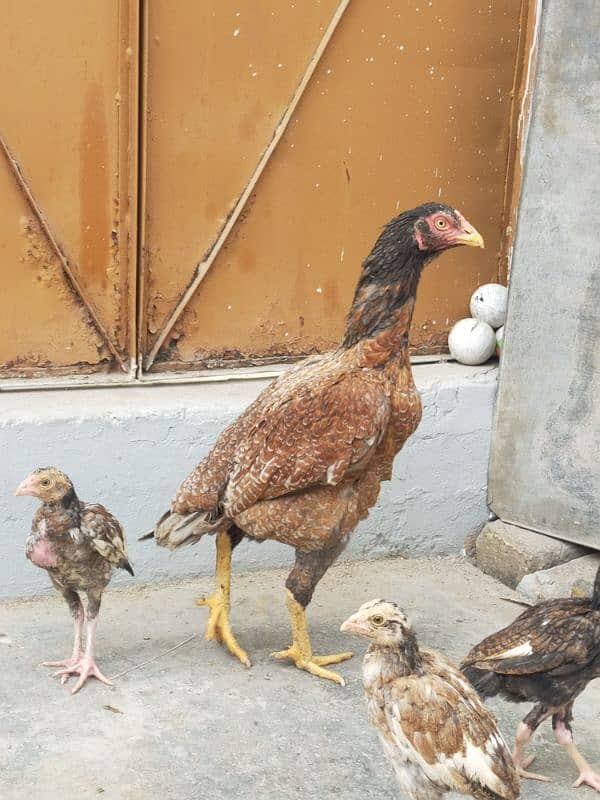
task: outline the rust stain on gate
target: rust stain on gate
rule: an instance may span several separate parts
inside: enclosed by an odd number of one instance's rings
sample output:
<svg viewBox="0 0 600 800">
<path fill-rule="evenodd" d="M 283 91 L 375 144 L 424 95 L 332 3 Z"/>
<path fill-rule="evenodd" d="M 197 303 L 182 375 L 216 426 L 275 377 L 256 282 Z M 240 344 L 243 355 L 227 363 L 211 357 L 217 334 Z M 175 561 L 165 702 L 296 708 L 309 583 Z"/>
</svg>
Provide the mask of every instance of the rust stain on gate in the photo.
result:
<svg viewBox="0 0 600 800">
<path fill-rule="evenodd" d="M 135 355 L 135 309 L 137 137 L 137 68 L 138 6 L 136 0 L 91 0 L 85 3 L 63 0 L 48 4 L 7 0 L 2 5 L 3 18 L 0 63 L 4 85 L 1 128 L 4 159 L 0 157 L 0 241 L 2 245 L 3 293 L 0 320 L 0 374 L 4 377 L 43 377 L 114 372 L 130 375 L 130 364 Z"/>
<path fill-rule="evenodd" d="M 295 111 L 207 273 L 201 269 L 241 198 L 341 4 L 335 0 L 309 4 L 265 2 L 249 13 L 240 2 L 181 2 L 175 18 L 165 0 L 148 4 L 147 34 L 146 147 L 141 345 L 152 370 L 195 368 L 226 364 L 263 363 L 325 349 L 337 342 L 359 267 L 382 223 L 399 210 L 438 196 L 462 209 L 486 235 L 486 254 L 457 252 L 425 274 L 417 307 L 412 345 L 415 352 L 443 351 L 451 323 L 468 312 L 469 294 L 478 284 L 504 275 L 506 188 L 512 174 L 514 86 L 521 60 L 525 5 L 519 0 L 504 0 L 475 7 L 468 1 L 438 0 L 429 4 L 351 1 L 320 59 Z"/>
</svg>

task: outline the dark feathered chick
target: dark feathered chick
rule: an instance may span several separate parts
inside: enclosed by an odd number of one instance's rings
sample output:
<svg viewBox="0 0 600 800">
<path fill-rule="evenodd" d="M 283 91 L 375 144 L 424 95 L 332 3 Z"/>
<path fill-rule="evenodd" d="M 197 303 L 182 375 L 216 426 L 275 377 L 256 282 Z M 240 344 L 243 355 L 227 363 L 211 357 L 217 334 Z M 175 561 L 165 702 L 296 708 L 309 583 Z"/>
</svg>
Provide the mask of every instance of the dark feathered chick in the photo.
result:
<svg viewBox="0 0 600 800">
<path fill-rule="evenodd" d="M 593 678 L 600 676 L 600 567 L 596 576 L 592 599 L 559 599 L 542 602 L 526 610 L 510 625 L 486 638 L 472 649 L 463 662 L 462 671 L 485 698 L 499 694 L 512 702 L 534 702 L 534 707 L 525 717 L 517 730 L 514 758 L 522 776 L 547 781 L 545 776 L 525 771 L 534 757 L 525 757 L 524 750 L 533 733 L 545 719 L 550 718 L 557 741 L 564 747 L 578 768 L 580 773 L 574 785 L 587 784 L 600 792 L 600 777 L 579 752 L 574 744 L 571 725 L 573 704 L 576 698 Z"/>
<path fill-rule="evenodd" d="M 307 359 L 278 377 L 237 420 L 225 429 L 208 455 L 181 485 L 168 512 L 158 522 L 152 534 L 159 545 L 174 548 L 198 540 L 207 533 L 217 533 L 217 588 L 212 597 L 198 601 L 211 607 L 206 637 L 221 640 L 248 666 L 250 661 L 233 636 L 228 620 L 231 550 L 245 536 L 258 541 L 273 539 L 296 548 L 296 563 L 286 582 L 293 637 L 292 647 L 275 654 L 318 676 L 343 683 L 342 677 L 325 667 L 350 657 L 351 653 L 313 656 L 304 612 L 318 582 L 344 546 L 348 535 L 376 502 L 381 482 L 390 479 L 394 457 L 419 424 L 422 409 L 410 367 L 408 339 L 418 283 L 424 266 L 446 249 L 461 245 L 483 246 L 483 239 L 458 211 L 441 203 L 428 203 L 399 215 L 386 225 L 363 265 L 342 341 L 336 351 Z"/>
<path fill-rule="evenodd" d="M 411 800 L 440 800 L 445 792 L 454 791 L 482 800 L 515 800 L 519 795 L 519 780 L 509 751 L 493 716 L 485 707 L 472 687 L 457 668 L 435 651 L 419 648 L 414 631 L 407 617 L 396 604 L 380 600 L 367 602 L 341 626 L 341 630 L 366 637 L 371 641 L 363 662 L 363 682 L 368 704 L 368 716 L 378 733 L 385 753 L 393 766 L 400 788 Z"/>
<path fill-rule="evenodd" d="M 45 467 L 34 471 L 16 488 L 15 495 L 29 495 L 39 498 L 42 504 L 34 516 L 31 533 L 26 542 L 26 556 L 33 563 L 47 571 L 54 586 L 66 600 L 74 620 L 74 642 L 71 656 L 65 660 L 43 663 L 47 666 L 61 667 L 57 673 L 64 684 L 73 673 L 79 676 L 72 692 L 78 692 L 90 675 L 105 683 L 110 683 L 95 664 L 95 635 L 102 594 L 110 580 L 113 567 L 125 569 L 133 576 L 133 571 L 127 556 L 124 533 L 120 523 L 101 505 L 79 501 L 69 477 L 55 467 Z M 82 650 L 83 622 L 87 618 L 86 650 Z M 87 597 L 87 612 L 84 608 L 79 593 L 85 593 Z"/>
</svg>

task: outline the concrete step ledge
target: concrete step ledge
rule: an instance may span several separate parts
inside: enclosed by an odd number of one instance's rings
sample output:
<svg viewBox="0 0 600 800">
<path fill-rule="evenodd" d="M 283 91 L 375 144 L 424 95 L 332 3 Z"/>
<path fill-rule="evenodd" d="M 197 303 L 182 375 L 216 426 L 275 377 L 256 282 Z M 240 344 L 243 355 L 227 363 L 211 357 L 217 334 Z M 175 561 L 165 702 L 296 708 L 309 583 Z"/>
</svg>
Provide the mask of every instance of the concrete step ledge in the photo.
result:
<svg viewBox="0 0 600 800">
<path fill-rule="evenodd" d="M 517 590 L 535 602 L 556 598 L 567 597 L 587 597 L 591 596 L 596 573 L 600 564 L 600 553 L 596 554 L 589 554 L 551 568 L 538 571 L 527 575 L 518 583 Z"/>
<path fill-rule="evenodd" d="M 152 386 L 0 393 L 0 451 L 3 456 L 3 491 L 0 496 L 0 597 L 21 597 L 39 593 L 48 586 L 47 573 L 32 566 L 24 557 L 23 547 L 37 504 L 32 498 L 13 498 L 11 490 L 35 467 L 55 463 L 72 478 L 81 499 L 103 503 L 124 524 L 136 581 L 147 582 L 183 575 L 211 575 L 214 571 L 214 540 L 207 536 L 197 545 L 169 553 L 150 542 L 138 542 L 136 537 L 149 529 L 168 506 L 180 482 L 210 450 L 220 432 L 269 384 L 265 379 L 170 386 Z M 457 553 L 468 533 L 479 530 L 487 517 L 486 490 L 492 415 L 497 371 L 495 366 L 470 367 L 447 363 L 415 366 L 413 373 L 423 401 L 423 421 L 395 461 L 392 480 L 383 484 L 377 505 L 350 538 L 343 557 L 352 560 L 402 554 L 410 556 Z M 260 545 L 244 541 L 234 553 L 235 573 L 292 564 L 293 549 L 270 541 Z M 122 572 L 113 579 L 115 583 L 133 584 L 134 580 Z"/>
<path fill-rule="evenodd" d="M 512 588 L 517 588 L 525 576 L 554 567 L 582 556 L 587 553 L 585 548 L 496 520 L 486 524 L 475 542 L 475 551 L 476 563 L 482 571 L 493 576 Z"/>
</svg>

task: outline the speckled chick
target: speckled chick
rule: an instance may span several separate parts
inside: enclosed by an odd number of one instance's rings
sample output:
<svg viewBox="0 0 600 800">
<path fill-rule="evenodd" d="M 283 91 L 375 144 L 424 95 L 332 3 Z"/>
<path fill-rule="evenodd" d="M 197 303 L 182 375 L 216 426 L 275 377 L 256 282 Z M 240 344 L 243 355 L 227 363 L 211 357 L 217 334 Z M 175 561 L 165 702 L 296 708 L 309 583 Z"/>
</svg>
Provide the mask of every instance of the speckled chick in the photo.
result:
<svg viewBox="0 0 600 800">
<path fill-rule="evenodd" d="M 102 594 L 110 581 L 113 567 L 118 567 L 134 574 L 127 556 L 125 538 L 121 525 L 102 505 L 80 501 L 68 476 L 54 466 L 35 469 L 16 489 L 15 495 L 29 495 L 39 498 L 42 504 L 34 516 L 31 532 L 26 541 L 25 555 L 32 563 L 48 572 L 51 582 L 66 600 L 74 620 L 74 641 L 71 657 L 60 661 L 43 662 L 45 666 L 59 667 L 57 674 L 63 684 L 74 674 L 79 676 L 72 693 L 76 693 L 91 675 L 106 684 L 111 684 L 95 663 L 95 635 Z M 88 622 L 85 650 L 81 649 L 84 619 Z M 80 593 L 87 595 L 87 609 L 85 613 Z"/>
<path fill-rule="evenodd" d="M 437 652 L 419 647 L 409 620 L 396 604 L 379 599 L 366 603 L 340 627 L 342 631 L 364 636 L 371 641 L 363 662 L 363 682 L 368 704 L 368 716 L 378 733 L 385 753 L 394 769 L 400 789 L 412 800 L 440 800 L 446 792 L 456 792 L 481 800 L 516 800 L 520 792 L 519 779 L 508 748 L 493 716 L 485 707 L 472 687 L 459 670 Z"/>
</svg>

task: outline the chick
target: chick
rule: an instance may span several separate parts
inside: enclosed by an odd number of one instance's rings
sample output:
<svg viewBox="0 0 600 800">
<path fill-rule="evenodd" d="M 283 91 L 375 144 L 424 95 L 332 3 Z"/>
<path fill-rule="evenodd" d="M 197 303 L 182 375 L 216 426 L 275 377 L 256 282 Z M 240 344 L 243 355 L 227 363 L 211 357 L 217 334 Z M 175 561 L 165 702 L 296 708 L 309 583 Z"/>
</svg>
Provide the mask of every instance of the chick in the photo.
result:
<svg viewBox="0 0 600 800">
<path fill-rule="evenodd" d="M 540 724 L 550 717 L 556 739 L 565 749 L 579 770 L 579 775 L 572 787 L 585 784 L 600 793 L 600 773 L 595 771 L 575 745 L 572 727 L 574 702 L 592 679 L 600 677 L 600 566 L 596 576 L 591 598 L 563 598 L 544 601 L 528 609 L 509 625 L 486 638 L 472 649 L 462 664 L 462 671 L 483 697 L 502 696 L 512 702 L 529 702 L 535 704 L 518 726 L 513 757 L 522 777 L 545 781 L 550 781 L 546 776 L 526 771 L 536 756 L 525 754 L 525 747 Z"/>
<path fill-rule="evenodd" d="M 379 599 L 365 604 L 340 627 L 342 631 L 358 634 L 372 640 L 363 661 L 363 684 L 368 703 L 368 717 L 378 732 L 385 753 L 393 766 L 400 787 L 411 800 L 440 800 L 446 792 L 453 791 L 482 800 L 516 800 L 520 792 L 519 779 L 508 748 L 491 713 L 484 707 L 477 694 L 459 671 L 441 655 L 431 650 L 420 650 L 413 630 L 406 616 L 396 604 Z"/>
<path fill-rule="evenodd" d="M 95 635 L 102 594 L 110 580 L 114 565 L 134 574 L 127 556 L 125 538 L 121 525 L 102 505 L 80 502 L 69 477 L 54 466 L 35 469 L 18 487 L 14 495 L 29 495 L 39 498 L 42 504 L 33 518 L 32 529 L 26 541 L 26 556 L 32 563 L 48 572 L 51 582 L 66 600 L 74 620 L 74 642 L 71 656 L 65 660 L 44 662 L 43 666 L 60 667 L 55 675 L 60 676 L 62 685 L 74 674 L 79 676 L 72 690 L 74 695 L 91 675 L 106 684 L 111 684 L 95 663 Z M 83 624 L 87 616 L 86 649 L 82 649 Z M 87 597 L 87 613 L 84 608 L 79 593 L 85 593 Z"/>
</svg>

